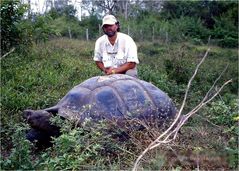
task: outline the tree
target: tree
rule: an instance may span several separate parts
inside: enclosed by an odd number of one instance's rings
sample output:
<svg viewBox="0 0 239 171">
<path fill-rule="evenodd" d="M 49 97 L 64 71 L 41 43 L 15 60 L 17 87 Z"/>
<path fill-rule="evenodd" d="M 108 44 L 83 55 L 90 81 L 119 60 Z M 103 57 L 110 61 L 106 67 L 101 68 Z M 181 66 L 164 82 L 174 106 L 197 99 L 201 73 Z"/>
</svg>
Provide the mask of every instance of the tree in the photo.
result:
<svg viewBox="0 0 239 171">
<path fill-rule="evenodd" d="M 111 14 L 120 16 L 124 16 L 124 17 L 127 21 L 127 19 L 130 13 L 131 6 L 136 2 L 132 0 L 128 1 L 129 0 L 94 0 L 92 1 L 84 0 L 82 1 L 84 9 L 88 11 L 90 14 L 91 15 L 96 15 L 96 13 L 103 15 L 107 14 Z"/>
<path fill-rule="evenodd" d="M 189 16 L 197 18 L 199 18 L 204 21 L 204 25 L 208 28 L 212 29 L 214 26 L 215 22 L 214 18 L 217 17 L 221 16 L 222 14 L 226 13 L 234 7 L 238 7 L 238 1 L 210 1 L 204 0 L 202 1 L 164 1 L 162 5 L 162 7 L 161 16 L 166 19 L 172 19 L 179 18 L 182 16 Z M 234 19 L 237 20 L 237 17 Z"/>
<path fill-rule="evenodd" d="M 86 0 L 82 0 L 83 8 L 88 11 L 90 15 L 95 15 L 97 13 L 104 15 L 105 14 L 113 14 L 115 10 L 113 9 L 115 9 L 115 5 L 116 1 L 114 0 L 96 0 L 90 1 Z"/>
</svg>

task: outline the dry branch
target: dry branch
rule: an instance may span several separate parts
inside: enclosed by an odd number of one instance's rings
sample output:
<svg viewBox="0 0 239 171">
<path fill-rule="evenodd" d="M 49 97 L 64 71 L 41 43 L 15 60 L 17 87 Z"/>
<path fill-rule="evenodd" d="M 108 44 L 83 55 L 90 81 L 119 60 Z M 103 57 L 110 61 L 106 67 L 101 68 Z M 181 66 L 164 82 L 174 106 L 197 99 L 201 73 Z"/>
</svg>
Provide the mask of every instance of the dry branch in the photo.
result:
<svg viewBox="0 0 239 171">
<path fill-rule="evenodd" d="M 181 127 L 185 124 L 188 119 L 205 105 L 215 98 L 228 83 L 232 82 L 232 80 L 229 80 L 224 83 L 210 98 L 209 95 L 215 87 L 216 84 L 221 77 L 222 75 L 225 71 L 227 67 L 226 67 L 217 79 L 216 79 L 211 87 L 206 94 L 201 102 L 189 112 L 186 114 L 182 115 L 182 112 L 186 103 L 186 102 L 191 84 L 197 73 L 200 66 L 204 61 L 208 54 L 210 50 L 210 48 L 209 47 L 204 56 L 197 66 L 193 74 L 188 83 L 185 93 L 184 99 L 181 106 L 179 111 L 176 116 L 173 122 L 168 129 L 159 136 L 151 143 L 148 146 L 138 157 L 134 164 L 133 171 L 137 171 L 140 162 L 143 157 L 148 151 L 153 149 L 161 145 L 162 144 L 166 144 L 176 139 L 178 131 L 179 131 Z"/>
<path fill-rule="evenodd" d="M 12 48 L 11 50 L 2 56 L 1 55 L 0 59 L 2 59 L 10 54 L 15 51 L 15 48 Z"/>
</svg>

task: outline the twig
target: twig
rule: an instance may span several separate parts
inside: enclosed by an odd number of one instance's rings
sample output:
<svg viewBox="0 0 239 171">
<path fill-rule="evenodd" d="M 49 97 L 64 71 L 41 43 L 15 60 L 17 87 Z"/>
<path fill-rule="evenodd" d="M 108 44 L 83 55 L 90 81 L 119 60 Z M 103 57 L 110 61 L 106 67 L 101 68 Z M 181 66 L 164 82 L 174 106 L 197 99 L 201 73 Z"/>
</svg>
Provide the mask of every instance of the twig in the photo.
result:
<svg viewBox="0 0 239 171">
<path fill-rule="evenodd" d="M 204 56 L 200 62 L 197 66 L 193 74 L 188 83 L 185 93 L 184 99 L 180 109 L 176 116 L 175 120 L 174 121 L 166 131 L 164 132 L 156 139 L 151 143 L 149 145 L 138 157 L 134 164 L 133 171 L 137 171 L 138 166 L 140 161 L 147 152 L 159 146 L 159 145 L 168 143 L 176 139 L 178 132 L 180 129 L 186 122 L 189 118 L 205 105 L 215 98 L 228 83 L 232 82 L 232 80 L 230 80 L 226 82 L 217 90 L 215 94 L 208 99 L 208 97 L 211 92 L 215 87 L 216 84 L 221 77 L 222 75 L 225 71 L 227 67 L 223 71 L 217 79 L 216 79 L 211 87 L 206 94 L 201 102 L 189 112 L 185 115 L 181 115 L 186 102 L 190 86 L 197 73 L 200 66 L 203 62 L 207 56 L 210 49 L 209 47 Z"/>
<path fill-rule="evenodd" d="M 0 60 L 7 56 L 16 50 L 14 49 L 16 48 L 12 48 L 11 50 L 2 56 L 1 55 Z"/>
</svg>

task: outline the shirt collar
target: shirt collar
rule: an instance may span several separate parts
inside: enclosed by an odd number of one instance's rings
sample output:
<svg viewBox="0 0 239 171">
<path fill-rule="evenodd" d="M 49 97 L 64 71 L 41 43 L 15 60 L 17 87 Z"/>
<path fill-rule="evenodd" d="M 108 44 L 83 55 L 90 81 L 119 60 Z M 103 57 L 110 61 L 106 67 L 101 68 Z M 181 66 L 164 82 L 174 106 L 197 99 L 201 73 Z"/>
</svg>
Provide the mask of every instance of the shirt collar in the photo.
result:
<svg viewBox="0 0 239 171">
<path fill-rule="evenodd" d="M 105 35 L 106 42 L 106 46 L 107 45 L 113 46 L 112 45 L 109 40 L 107 35 Z M 116 33 L 117 35 L 114 46 L 118 43 L 119 36 L 118 32 Z"/>
</svg>

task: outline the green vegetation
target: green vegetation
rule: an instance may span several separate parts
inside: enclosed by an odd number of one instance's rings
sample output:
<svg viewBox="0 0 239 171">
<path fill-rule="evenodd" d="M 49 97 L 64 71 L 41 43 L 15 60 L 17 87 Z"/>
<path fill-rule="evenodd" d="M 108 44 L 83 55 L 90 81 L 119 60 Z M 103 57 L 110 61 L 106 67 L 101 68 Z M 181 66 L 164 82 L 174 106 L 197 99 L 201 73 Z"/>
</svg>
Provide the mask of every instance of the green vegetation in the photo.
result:
<svg viewBox="0 0 239 171">
<path fill-rule="evenodd" d="M 0 105 L 1 109 L 1 153 L 0 162 L 2 170 L 93 170 L 110 170 L 131 169 L 137 157 L 144 148 L 161 133 L 164 128 L 157 128 L 153 125 L 148 125 L 149 129 L 141 131 L 128 130 L 127 125 L 138 124 L 133 122 L 125 123 L 125 127 L 120 130 L 114 122 L 103 121 L 99 123 L 92 123 L 89 119 L 80 127 L 75 127 L 73 123 L 60 120 L 57 116 L 51 121 L 60 125 L 62 134 L 60 137 L 54 139 L 54 145 L 47 149 L 38 149 L 25 139 L 24 135 L 28 127 L 22 117 L 22 111 L 26 109 L 42 109 L 54 105 L 74 86 L 91 77 L 102 74 L 95 65 L 92 59 L 95 40 L 101 33 L 98 26 L 101 22 L 96 12 L 92 11 L 88 17 L 83 17 L 81 22 L 74 15 L 76 11 L 72 6 L 66 6 L 61 9 L 52 9 L 43 15 L 29 13 L 27 17 L 24 17 L 29 8 L 18 0 L 2 0 L 1 5 L 1 101 Z M 120 20 L 122 32 L 129 33 L 136 40 L 140 62 L 138 67 L 139 78 L 152 83 L 168 94 L 179 108 L 183 99 L 187 83 L 200 60 L 203 56 L 208 47 L 208 38 L 211 49 L 206 60 L 201 67 L 191 87 L 184 113 L 191 109 L 200 102 L 205 94 L 224 69 L 226 69 L 214 91 L 225 81 L 232 79 L 232 83 L 225 87 L 221 93 L 209 104 L 201 109 L 181 130 L 175 142 L 149 152 L 143 159 L 140 167 L 150 170 L 191 170 L 199 168 L 203 170 L 232 170 L 238 168 L 238 138 L 239 132 L 237 124 L 239 120 L 238 111 L 238 50 L 234 48 L 238 47 L 238 1 L 164 1 L 162 10 L 158 9 L 154 1 L 144 1 L 143 8 L 136 4 L 131 4 L 130 12 L 127 18 L 118 10 L 113 11 Z M 118 135 L 125 131 L 127 141 L 120 139 Z M 90 41 L 85 41 L 85 34 L 87 28 Z"/>
<path fill-rule="evenodd" d="M 116 9 L 112 12 L 116 15 L 120 22 L 121 27 L 121 31 L 129 34 L 137 41 L 152 41 L 158 43 L 167 43 L 189 41 L 192 43 L 200 45 L 207 43 L 209 38 L 211 39 L 210 44 L 225 47 L 234 48 L 238 47 L 238 1 L 165 1 L 159 8 L 156 1 L 144 1 L 141 8 L 139 4 L 128 4 L 131 11 L 127 17 L 123 13 Z M 89 16 L 83 16 L 81 22 L 75 17 L 76 11 L 73 6 L 69 5 L 58 8 L 54 8 L 42 15 L 29 12 L 29 6 L 20 3 L 20 0 L 3 0 L 1 3 L 1 51 L 2 55 L 8 52 L 11 48 L 15 47 L 19 51 L 26 51 L 35 42 L 45 41 L 53 37 L 65 37 L 81 39 L 85 40 L 87 36 L 89 40 L 94 40 L 102 33 L 100 28 L 101 20 L 98 13 L 93 10 Z M 86 3 L 96 3 L 95 9 L 99 8 L 101 1 L 86 2 L 85 6 L 89 8 L 92 4 L 90 5 Z M 116 0 L 115 8 L 119 5 Z M 23 16 L 28 12 L 28 16 Z M 150 9 L 155 7 L 157 9 Z"/>
<path fill-rule="evenodd" d="M 131 167 L 137 156 L 148 143 L 163 131 L 152 126 L 147 132 L 135 131 L 128 131 L 128 141 L 119 141 L 116 135 L 121 132 L 115 124 L 106 122 L 95 124 L 88 121 L 79 128 L 75 128 L 71 123 L 54 118 L 54 121 L 62 126 L 62 135 L 54 140 L 54 146 L 45 150 L 38 150 L 23 138 L 27 127 L 22 118 L 22 111 L 27 108 L 42 109 L 54 105 L 61 98 L 74 86 L 91 77 L 101 74 L 93 62 L 92 57 L 94 42 L 65 39 L 54 39 L 45 43 L 41 43 L 36 46 L 26 55 L 14 53 L 1 60 L 1 121 L 2 125 L 1 134 L 1 169 L 47 169 L 51 170 L 62 169 L 105 169 L 109 170 L 116 169 L 127 169 Z M 168 169 L 179 167 L 183 169 L 196 168 L 193 162 L 198 162 L 201 169 L 225 168 L 232 169 L 237 167 L 237 140 L 238 132 L 236 124 L 238 120 L 237 86 L 238 86 L 237 50 L 231 49 L 224 49 L 214 46 L 194 81 L 184 113 L 196 105 L 227 64 L 228 68 L 222 77 L 221 82 L 233 78 L 233 83 L 226 87 L 214 101 L 199 111 L 181 131 L 175 144 L 150 152 L 142 163 L 143 167 L 151 170 L 163 168 Z M 164 45 L 149 43 L 138 43 L 140 63 L 138 67 L 140 78 L 150 82 L 169 94 L 179 108 L 181 104 L 187 82 L 191 76 L 197 63 L 204 54 L 207 48 L 206 46 L 198 46 L 188 43 Z M 185 158 L 179 160 L 180 156 Z M 194 154 L 198 155 L 196 159 Z"/>
</svg>

